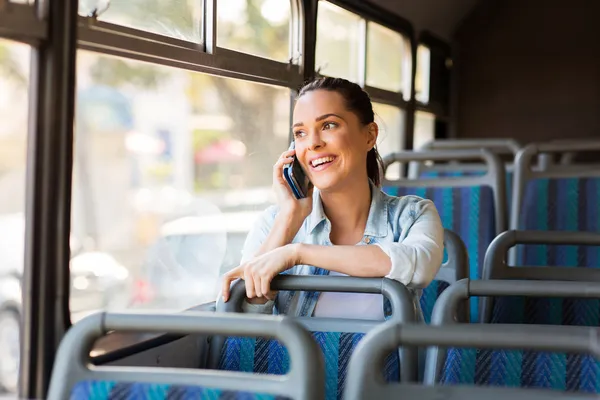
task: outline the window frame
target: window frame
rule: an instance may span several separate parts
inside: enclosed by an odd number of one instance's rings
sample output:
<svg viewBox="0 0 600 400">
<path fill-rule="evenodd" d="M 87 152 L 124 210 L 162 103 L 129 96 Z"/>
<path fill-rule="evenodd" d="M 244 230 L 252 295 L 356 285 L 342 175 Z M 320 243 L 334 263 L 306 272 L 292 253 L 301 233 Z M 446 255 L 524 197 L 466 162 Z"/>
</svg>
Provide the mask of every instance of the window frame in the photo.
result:
<svg viewBox="0 0 600 400">
<path fill-rule="evenodd" d="M 48 25 L 46 21 L 37 17 L 37 11 L 35 5 L 7 2 L 3 4 L 0 1 L 0 37 L 11 40 L 28 44 L 35 48 L 41 40 L 45 40 L 48 36 Z"/>
<path fill-rule="evenodd" d="M 435 119 L 434 139 L 441 139 L 449 137 L 449 132 L 453 123 L 452 116 L 453 98 L 451 97 L 453 92 L 449 86 L 448 89 L 450 96 L 447 100 L 447 104 L 444 104 L 437 99 L 432 94 L 437 88 L 435 80 L 440 77 L 435 75 L 432 70 L 433 61 L 435 56 L 441 54 L 445 54 L 447 59 L 452 60 L 452 50 L 451 45 L 439 38 L 429 31 L 423 31 L 419 36 L 418 41 L 418 45 L 426 46 L 430 50 L 429 70 L 429 81 L 427 85 L 429 92 L 428 97 L 429 101 L 425 103 L 419 101 L 415 101 L 415 111 L 420 111 L 433 114 Z M 449 74 L 449 85 L 456 78 L 450 69 Z M 447 129 L 441 129 L 444 124 Z"/>
<path fill-rule="evenodd" d="M 290 50 L 294 55 L 286 63 L 220 47 L 217 40 L 217 0 L 197 0 L 204 2 L 204 20 L 202 26 L 204 39 L 202 43 L 191 42 L 146 31 L 99 20 L 91 16 L 78 16 L 78 49 L 91 51 L 198 72 L 291 88 L 297 88 L 302 82 L 302 61 L 298 50 L 302 45 L 300 38 L 301 24 L 298 18 L 303 14 L 300 0 L 291 0 L 290 31 Z"/>
<path fill-rule="evenodd" d="M 19 378 L 19 398 L 44 398 L 52 366 L 56 346 L 70 325 L 68 297 L 69 291 L 69 222 L 74 110 L 75 22 L 77 0 L 56 1 L 39 0 L 32 4 L 0 2 L 0 37 L 30 45 L 29 99 L 26 170 L 25 221 L 25 253 L 21 288 L 23 295 L 21 310 L 21 328 Z"/>
</svg>

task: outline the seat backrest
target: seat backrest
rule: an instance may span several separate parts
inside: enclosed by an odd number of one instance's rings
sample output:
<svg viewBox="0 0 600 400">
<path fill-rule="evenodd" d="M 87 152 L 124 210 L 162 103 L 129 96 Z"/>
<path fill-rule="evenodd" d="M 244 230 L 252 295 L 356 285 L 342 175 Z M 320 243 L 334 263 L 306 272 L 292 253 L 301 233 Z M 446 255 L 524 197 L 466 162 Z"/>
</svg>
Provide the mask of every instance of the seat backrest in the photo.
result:
<svg viewBox="0 0 600 400">
<path fill-rule="evenodd" d="M 482 160 L 487 167 L 487 173 L 482 176 L 413 180 L 405 179 L 391 181 L 385 180 L 383 184 L 384 191 L 391 195 L 399 196 L 414 195 L 432 200 L 437 209 L 444 227 L 458 234 L 467 247 L 469 258 L 469 278 L 478 279 L 481 275 L 485 251 L 495 236 L 506 229 L 504 170 L 497 156 L 485 150 L 463 150 L 461 151 L 410 152 L 394 153 L 384 158 L 384 164 L 388 166 L 395 162 L 425 161 L 430 160 Z M 474 300 L 470 305 L 470 315 L 475 318 L 478 314 L 478 304 Z"/>
<path fill-rule="evenodd" d="M 429 323 L 431 318 L 431 314 L 436 301 L 440 294 L 451 284 L 469 276 L 469 259 L 468 252 L 464 243 L 458 235 L 448 229 L 444 229 L 444 258 L 443 263 L 435 278 L 427 287 L 423 289 L 420 299 L 420 305 L 422 310 L 425 323 Z"/>
<path fill-rule="evenodd" d="M 261 338 L 255 339 L 236 337 L 229 337 L 225 342 L 218 369 L 228 371 L 254 372 L 252 373 L 282 375 L 288 372 L 290 364 L 289 355 L 285 348 L 277 341 Z M 310 324 L 305 327 L 311 331 L 313 338 L 320 348 L 323 354 L 325 363 L 325 398 L 334 400 L 341 399 L 346 382 L 347 370 L 350 357 L 367 332 L 351 332 L 358 329 L 350 324 L 340 326 L 340 331 L 312 330 Z M 400 362 L 397 350 L 388 355 L 385 361 L 384 375 L 387 382 L 399 382 Z"/>
<path fill-rule="evenodd" d="M 269 316 L 218 315 L 204 312 L 187 312 L 182 314 L 98 313 L 84 318 L 71 327 L 61 342 L 55 361 L 48 396 L 48 400 L 83 399 L 106 400 L 116 398 L 172 399 L 185 398 L 210 399 L 241 398 L 250 399 L 255 398 L 324 399 L 324 373 L 323 360 L 316 343 L 302 326 L 288 318 Z M 120 331 L 133 331 L 157 333 L 242 335 L 249 336 L 264 336 L 277 339 L 286 345 L 293 362 L 287 375 L 277 377 L 253 374 L 242 377 L 238 374 L 192 369 L 177 369 L 98 366 L 91 368 L 90 351 L 96 339 L 113 330 Z"/>
<path fill-rule="evenodd" d="M 468 177 L 477 176 L 484 176 L 486 172 L 486 168 L 485 165 L 479 165 L 472 168 L 467 165 L 452 165 L 448 166 L 442 166 L 424 167 L 418 178 L 421 179 L 429 179 L 436 178 L 440 179 L 447 178 Z M 512 168 L 506 170 L 505 177 L 505 190 L 507 213 L 509 213 L 512 200 L 513 171 Z"/>
<path fill-rule="evenodd" d="M 349 360 L 356 346 L 367 332 L 382 323 L 379 321 L 347 320 L 321 318 L 298 317 L 293 319 L 308 329 L 323 353 L 325 364 L 325 399 L 340 399 L 346 382 L 346 373 Z M 387 279 L 320 276 L 279 276 L 270 284 L 273 290 L 289 290 L 381 293 L 390 300 L 392 311 L 392 318 L 408 322 L 415 321 L 414 305 L 412 297 L 406 288 L 398 282 Z M 219 369 L 245 372 L 285 374 L 289 367 L 289 357 L 286 351 L 280 344 L 273 340 L 230 337 L 221 342 L 213 340 L 211 344 L 211 363 L 217 362 Z M 390 381 L 398 381 L 401 373 L 404 380 L 416 380 L 417 370 L 416 350 L 412 349 L 404 349 L 400 358 L 397 350 L 389 355 L 384 366 L 386 379 Z M 245 297 L 245 285 L 239 281 L 233 285 L 231 299 L 228 303 L 217 305 L 217 311 L 230 312 L 241 312 L 241 302 Z"/>
<path fill-rule="evenodd" d="M 600 232 L 600 167 L 583 164 L 553 166 L 544 171 L 531 171 L 531 160 L 542 152 L 550 154 L 568 151 L 589 151 L 600 150 L 600 142 L 588 143 L 534 144 L 527 146 L 520 151 L 516 160 L 515 169 L 513 205 L 511 211 L 510 229 L 521 230 L 543 230 Z M 600 267 L 598 250 L 575 246 L 521 246 L 511 253 L 511 261 L 517 265 Z"/>
<path fill-rule="evenodd" d="M 419 149 L 419 151 L 444 150 L 484 149 L 487 149 L 497 154 L 509 154 L 516 155 L 522 146 L 519 142 L 513 139 L 491 138 L 480 138 L 478 139 L 437 139 L 424 143 Z"/>
<path fill-rule="evenodd" d="M 600 254 L 600 233 L 584 232 L 574 232 L 567 234 L 560 231 L 521 231 L 509 230 L 496 237 L 487 250 L 484 261 L 483 278 L 496 280 L 503 279 L 594 282 L 600 282 L 600 268 L 572 268 L 572 266 L 585 266 L 585 262 L 580 259 L 569 267 L 555 266 L 533 266 L 525 260 L 525 264 L 510 265 L 507 261 L 507 255 L 510 249 L 518 245 L 536 246 L 539 252 L 541 245 L 557 248 L 571 248 L 576 247 L 588 254 L 587 262 L 593 261 L 600 262 L 598 257 L 589 257 Z M 481 321 L 492 321 L 492 309 L 497 310 L 497 306 L 509 310 L 506 315 L 515 318 L 525 318 L 524 315 L 529 314 L 531 319 L 535 315 L 537 321 L 555 324 L 598 326 L 598 314 L 600 310 L 597 300 L 584 300 L 567 298 L 555 299 L 507 299 L 485 298 L 480 301 L 482 306 Z"/>
<path fill-rule="evenodd" d="M 476 150 L 485 149 L 499 156 L 508 157 L 505 163 L 505 167 L 507 174 L 507 193 L 509 188 L 508 181 L 512 175 L 512 171 L 514 158 L 522 146 L 517 141 L 510 139 L 437 139 L 426 143 L 417 150 L 420 151 L 459 150 Z M 409 166 L 409 173 L 408 177 L 412 179 L 427 177 L 442 177 L 471 176 L 484 175 L 487 169 L 485 164 L 481 163 L 462 163 L 456 160 L 454 160 L 447 164 L 423 163 L 412 162 Z"/>
<path fill-rule="evenodd" d="M 428 365 L 425 374 L 425 382 L 437 382 L 447 384 L 475 384 L 504 386 L 545 387 L 564 390 L 600 393 L 600 385 L 595 386 L 600 378 L 600 362 L 585 355 L 566 353 L 551 354 L 527 351 L 507 351 L 455 348 L 448 349 L 446 354 L 437 348 L 431 350 L 427 356 Z M 562 298 L 567 297 L 581 301 L 591 301 L 596 305 L 595 322 L 599 321 L 598 307 L 600 296 L 600 284 L 594 283 L 497 280 L 470 282 L 464 280 L 450 287 L 438 301 L 432 319 L 432 324 L 446 326 L 453 323 L 453 316 L 460 302 L 472 296 L 492 296 L 500 297 L 495 301 L 491 320 L 492 324 L 513 324 L 517 330 L 519 326 L 542 325 L 586 325 L 585 321 L 557 319 L 556 306 L 562 307 Z M 554 326 L 559 330 L 564 327 Z"/>
<path fill-rule="evenodd" d="M 400 345 L 407 346 L 435 346 L 469 348 L 475 347 L 479 350 L 458 354 L 456 358 L 462 363 L 452 370 L 456 373 L 451 377 L 458 383 L 471 384 L 468 374 L 488 377 L 482 383 L 489 386 L 506 384 L 497 377 L 504 374 L 511 380 L 524 372 L 534 379 L 548 377 L 548 371 L 543 368 L 528 370 L 529 365 L 523 363 L 529 357 L 519 357 L 518 353 L 542 352 L 546 351 L 574 353 L 586 360 L 600 356 L 600 347 L 597 339 L 590 328 L 566 327 L 528 326 L 477 324 L 453 324 L 442 326 L 412 325 L 402 325 L 393 320 L 369 333 L 359 345 L 351 359 L 345 395 L 345 400 L 361 400 L 374 398 L 391 399 L 448 399 L 499 399 L 506 398 L 523 400 L 560 398 L 565 399 L 595 398 L 585 394 L 561 394 L 550 391 L 523 389 L 491 388 L 460 386 L 445 390 L 439 386 L 434 386 L 427 382 L 423 385 L 387 384 L 381 377 L 381 372 L 374 367 L 382 362 L 384 356 L 390 349 Z M 479 357 L 494 348 L 503 348 L 508 350 L 494 352 L 485 357 Z M 523 387 L 528 382 L 515 378 L 515 386 Z M 586 379 L 585 388 L 591 389 L 592 381 Z M 597 375 L 585 371 L 586 376 Z M 537 387 L 549 387 L 542 384 Z"/>
</svg>

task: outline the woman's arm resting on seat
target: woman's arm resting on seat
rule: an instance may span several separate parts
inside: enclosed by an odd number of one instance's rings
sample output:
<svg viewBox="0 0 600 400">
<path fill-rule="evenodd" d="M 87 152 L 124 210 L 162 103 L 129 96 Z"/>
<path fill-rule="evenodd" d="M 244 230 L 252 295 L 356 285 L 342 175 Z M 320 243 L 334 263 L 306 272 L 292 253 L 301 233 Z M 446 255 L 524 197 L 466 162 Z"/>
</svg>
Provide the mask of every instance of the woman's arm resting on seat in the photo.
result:
<svg viewBox="0 0 600 400">
<path fill-rule="evenodd" d="M 312 265 L 352 276 L 363 277 L 385 277 L 396 280 L 408 286 L 422 288 L 428 286 L 439 270 L 443 259 L 443 239 L 444 233 L 437 210 L 428 208 L 413 224 L 406 238 L 400 243 L 378 243 L 366 246 L 321 246 L 301 244 L 294 244 L 297 248 L 297 260 L 299 264 Z"/>
<path fill-rule="evenodd" d="M 353 276 L 366 277 L 384 277 L 396 280 L 408 286 L 422 288 L 428 286 L 439 270 L 442 263 L 444 248 L 444 230 L 435 206 L 428 201 L 423 205 L 422 212 L 411 226 L 405 239 L 400 243 L 377 243 L 373 246 L 317 246 L 301 244 L 297 245 L 297 260 L 299 264 L 313 265 L 319 267 Z"/>
<path fill-rule="evenodd" d="M 229 297 L 229 282 L 241 277 L 245 281 L 248 298 L 268 296 L 272 279 L 278 274 L 299 264 L 305 264 L 360 277 L 387 277 L 413 287 L 425 287 L 430 283 L 440 268 L 443 256 L 443 229 L 435 207 L 427 207 L 424 211 L 413 223 L 405 239 L 400 243 L 381 244 L 366 246 L 331 246 L 300 244 L 288 244 L 253 258 L 226 274 L 223 295 L 225 302 Z"/>
</svg>

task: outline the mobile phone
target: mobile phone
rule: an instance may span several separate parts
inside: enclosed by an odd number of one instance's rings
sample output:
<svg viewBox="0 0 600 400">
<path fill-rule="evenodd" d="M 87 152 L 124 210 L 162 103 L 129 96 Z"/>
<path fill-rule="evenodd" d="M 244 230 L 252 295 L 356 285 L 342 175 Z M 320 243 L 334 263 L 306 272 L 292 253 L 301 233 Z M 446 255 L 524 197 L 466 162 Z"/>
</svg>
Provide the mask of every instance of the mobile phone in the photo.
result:
<svg viewBox="0 0 600 400">
<path fill-rule="evenodd" d="M 311 183 L 302 167 L 294 155 L 293 162 L 284 166 L 283 171 L 283 175 L 286 181 L 290 187 L 296 199 L 306 198 L 308 193 L 309 188 Z M 289 150 L 293 150 L 295 147 L 295 143 L 293 140 L 290 145 Z"/>
</svg>

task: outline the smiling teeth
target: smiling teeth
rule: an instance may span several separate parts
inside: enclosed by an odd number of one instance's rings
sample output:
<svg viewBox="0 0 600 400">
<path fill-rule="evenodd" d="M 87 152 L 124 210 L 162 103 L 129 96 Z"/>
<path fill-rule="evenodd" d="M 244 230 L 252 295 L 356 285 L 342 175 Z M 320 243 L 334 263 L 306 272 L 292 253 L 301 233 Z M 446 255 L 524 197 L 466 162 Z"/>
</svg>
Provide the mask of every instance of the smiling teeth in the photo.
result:
<svg viewBox="0 0 600 400">
<path fill-rule="evenodd" d="M 323 157 L 312 161 L 312 166 L 315 167 L 316 167 L 322 164 L 333 161 L 334 159 L 334 157 Z"/>
</svg>

